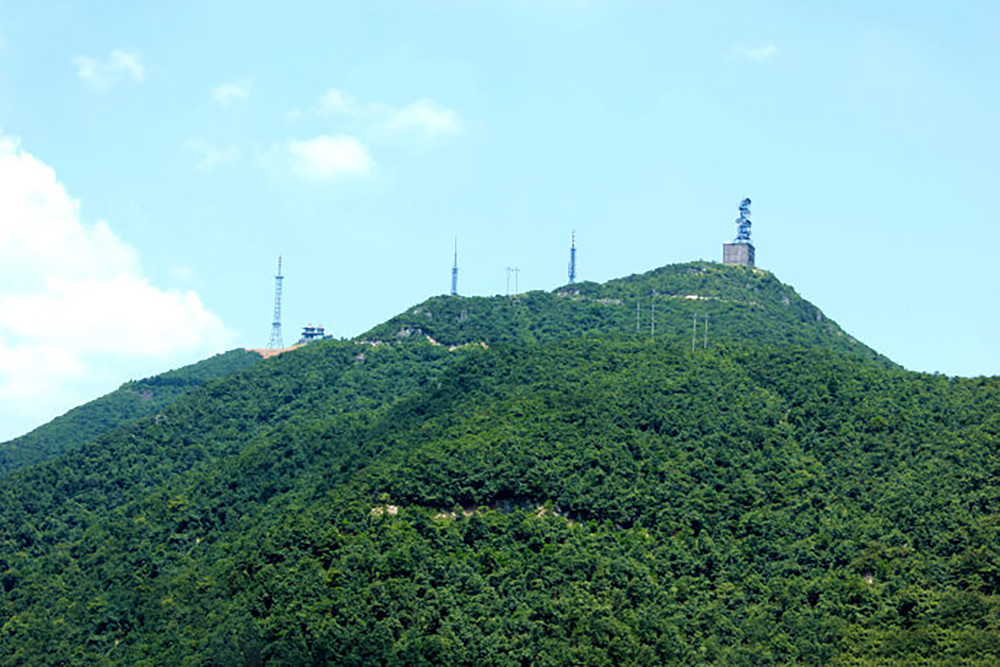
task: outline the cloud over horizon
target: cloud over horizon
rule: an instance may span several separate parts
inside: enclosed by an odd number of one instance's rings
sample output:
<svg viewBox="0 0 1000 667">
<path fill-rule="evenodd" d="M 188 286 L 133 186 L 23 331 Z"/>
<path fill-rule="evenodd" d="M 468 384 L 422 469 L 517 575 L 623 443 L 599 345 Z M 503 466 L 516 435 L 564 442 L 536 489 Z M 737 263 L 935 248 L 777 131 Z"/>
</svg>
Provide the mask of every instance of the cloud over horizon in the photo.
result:
<svg viewBox="0 0 1000 667">
<path fill-rule="evenodd" d="M 120 384 L 151 363 L 163 371 L 170 364 L 186 363 L 226 348 L 234 338 L 219 317 L 206 308 L 195 291 L 154 287 L 144 276 L 137 251 L 119 238 L 105 221 L 85 225 L 81 218 L 79 201 L 71 198 L 56 176 L 55 170 L 20 148 L 17 140 L 0 134 L 0 441 L 8 439 Z"/>
<path fill-rule="evenodd" d="M 74 58 L 73 62 L 77 69 L 77 74 L 80 79 L 93 87 L 103 89 L 123 79 L 128 79 L 137 83 L 143 83 L 145 76 L 145 68 L 137 54 L 115 49 L 111 51 L 107 58 L 103 60 L 83 55 L 79 55 Z"/>
<path fill-rule="evenodd" d="M 350 116 L 361 120 L 367 125 L 387 130 L 392 134 L 403 135 L 408 134 L 425 138 L 458 133 L 462 130 L 462 123 L 457 112 L 440 104 L 431 98 L 425 97 L 403 106 L 398 106 L 380 102 L 363 102 L 347 91 L 335 88 L 330 88 L 319 97 L 314 111 L 321 116 Z M 294 117 L 299 117 L 301 113 L 294 113 Z"/>
<path fill-rule="evenodd" d="M 387 115 L 386 126 L 390 131 L 399 132 L 406 132 L 413 131 L 429 136 L 459 133 L 461 129 L 461 124 L 456 112 L 440 105 L 430 98 L 423 98 L 415 102 L 400 108 L 387 108 Z"/>
<path fill-rule="evenodd" d="M 778 53 L 778 48 L 773 44 L 767 44 L 766 46 L 744 49 L 743 54 L 748 58 L 757 62 L 762 62 L 771 58 Z"/>
<path fill-rule="evenodd" d="M 252 83 L 245 79 L 244 81 L 223 83 L 216 86 L 212 91 L 212 97 L 218 104 L 227 105 L 233 102 L 248 99 L 252 89 Z"/>
<path fill-rule="evenodd" d="M 293 161 L 293 166 L 296 172 L 308 180 L 317 181 L 329 181 L 349 174 L 362 175 L 369 173 L 374 166 L 374 162 L 364 144 L 352 136 L 341 134 L 336 136 L 321 135 L 305 140 L 293 140 L 288 143 L 287 150 Z"/>
</svg>

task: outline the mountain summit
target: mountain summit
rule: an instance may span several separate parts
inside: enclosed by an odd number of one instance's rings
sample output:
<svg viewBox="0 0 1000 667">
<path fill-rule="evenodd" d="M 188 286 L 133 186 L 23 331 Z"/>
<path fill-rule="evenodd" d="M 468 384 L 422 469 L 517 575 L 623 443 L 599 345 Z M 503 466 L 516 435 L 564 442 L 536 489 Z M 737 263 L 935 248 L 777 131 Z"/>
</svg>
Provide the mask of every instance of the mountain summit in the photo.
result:
<svg viewBox="0 0 1000 667">
<path fill-rule="evenodd" d="M 388 342 L 419 334 L 451 347 L 476 342 L 493 343 L 504 341 L 533 343 L 588 335 L 649 337 L 667 344 L 690 346 L 693 338 L 697 346 L 737 343 L 786 344 L 842 350 L 887 363 L 886 359 L 846 334 L 819 310 L 767 271 L 749 267 L 699 262 L 668 266 L 602 284 L 589 282 L 568 285 L 549 292 L 535 291 L 501 297 L 434 297 L 362 335 L 361 340 Z"/>
</svg>

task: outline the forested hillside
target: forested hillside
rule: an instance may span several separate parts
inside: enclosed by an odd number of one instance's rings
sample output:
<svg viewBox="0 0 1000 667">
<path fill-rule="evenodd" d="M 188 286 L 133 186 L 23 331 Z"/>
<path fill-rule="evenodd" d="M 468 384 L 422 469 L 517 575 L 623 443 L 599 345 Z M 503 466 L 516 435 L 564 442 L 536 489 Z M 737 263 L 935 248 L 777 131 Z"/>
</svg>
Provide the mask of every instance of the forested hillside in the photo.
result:
<svg viewBox="0 0 1000 667">
<path fill-rule="evenodd" d="M 72 410 L 48 423 L 22 436 L 0 444 L 0 475 L 20 467 L 37 463 L 77 447 L 113 429 L 153 414 L 175 401 L 187 391 L 204 383 L 230 374 L 260 360 L 260 355 L 239 349 L 205 359 L 197 363 L 141 380 L 128 382 L 113 392 Z"/>
<path fill-rule="evenodd" d="M 528 292 L 508 298 L 484 297 L 434 297 L 362 335 L 362 340 L 395 341 L 414 335 L 427 336 L 445 345 L 460 345 L 472 342 L 540 342 L 584 335 L 637 335 L 690 347 L 693 337 L 699 348 L 707 341 L 715 345 L 739 344 L 750 340 L 756 344 L 792 344 L 841 350 L 887 364 L 891 362 L 846 334 L 839 326 L 768 271 L 740 266 L 725 266 L 704 262 L 665 266 L 650 272 L 600 284 L 590 282 L 568 285 L 551 292 Z"/>
<path fill-rule="evenodd" d="M 906 372 L 853 340 L 769 274 L 704 265 L 684 265 L 608 283 L 507 299 L 435 298 L 354 341 L 324 341 L 247 367 L 222 381 L 195 388 L 150 418 L 119 428 L 58 457 L 0 478 L 0 664 L 493 664 L 997 664 L 1000 656 L 1000 378 L 957 379 Z M 626 327 L 627 293 L 646 294 L 656 284 L 658 333 Z M 709 307 L 709 339 L 691 348 L 691 319 L 697 306 Z"/>
</svg>

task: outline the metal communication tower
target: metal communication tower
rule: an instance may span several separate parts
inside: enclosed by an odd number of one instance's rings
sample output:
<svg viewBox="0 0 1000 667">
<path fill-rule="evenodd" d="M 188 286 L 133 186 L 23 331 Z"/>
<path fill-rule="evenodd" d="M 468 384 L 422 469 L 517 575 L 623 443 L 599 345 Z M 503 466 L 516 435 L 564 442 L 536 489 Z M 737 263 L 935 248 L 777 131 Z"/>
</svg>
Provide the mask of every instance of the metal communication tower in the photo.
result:
<svg viewBox="0 0 1000 667">
<path fill-rule="evenodd" d="M 275 279 L 275 287 L 274 314 L 271 333 L 268 345 L 269 349 L 284 349 L 281 328 L 281 309 L 282 287 L 283 276 L 282 275 L 282 257 L 278 257 L 278 270 Z"/>
<path fill-rule="evenodd" d="M 454 250 L 454 262 L 451 275 L 451 296 L 457 296 L 458 271 L 457 254 L 457 237 L 456 235 Z"/>
<path fill-rule="evenodd" d="M 570 284 L 574 284 L 576 279 L 576 254 L 575 231 L 573 231 L 571 239 L 570 260 L 568 272 Z"/>
</svg>

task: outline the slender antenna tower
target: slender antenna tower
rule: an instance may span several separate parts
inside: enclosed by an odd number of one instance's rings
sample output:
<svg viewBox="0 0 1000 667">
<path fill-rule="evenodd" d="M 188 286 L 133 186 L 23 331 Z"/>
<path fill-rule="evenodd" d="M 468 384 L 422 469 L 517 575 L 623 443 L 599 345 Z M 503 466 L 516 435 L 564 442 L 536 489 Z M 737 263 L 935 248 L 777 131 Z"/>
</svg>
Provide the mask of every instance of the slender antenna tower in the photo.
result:
<svg viewBox="0 0 1000 667">
<path fill-rule="evenodd" d="M 268 345 L 268 349 L 284 349 L 281 328 L 281 313 L 282 283 L 283 279 L 282 272 L 282 256 L 278 257 L 278 270 L 275 279 L 275 288 L 274 313 L 271 333 Z"/>
<path fill-rule="evenodd" d="M 509 298 L 510 294 L 510 279 L 513 268 L 508 266 L 506 269 L 506 294 Z"/>
<path fill-rule="evenodd" d="M 575 231 L 574 229 L 571 237 L 570 260 L 568 272 L 569 276 L 569 283 L 574 285 L 576 278 L 576 254 Z"/>
<path fill-rule="evenodd" d="M 451 275 L 451 296 L 457 296 L 458 269 L 457 256 L 457 236 L 455 237 L 454 256 L 454 262 Z"/>
</svg>

